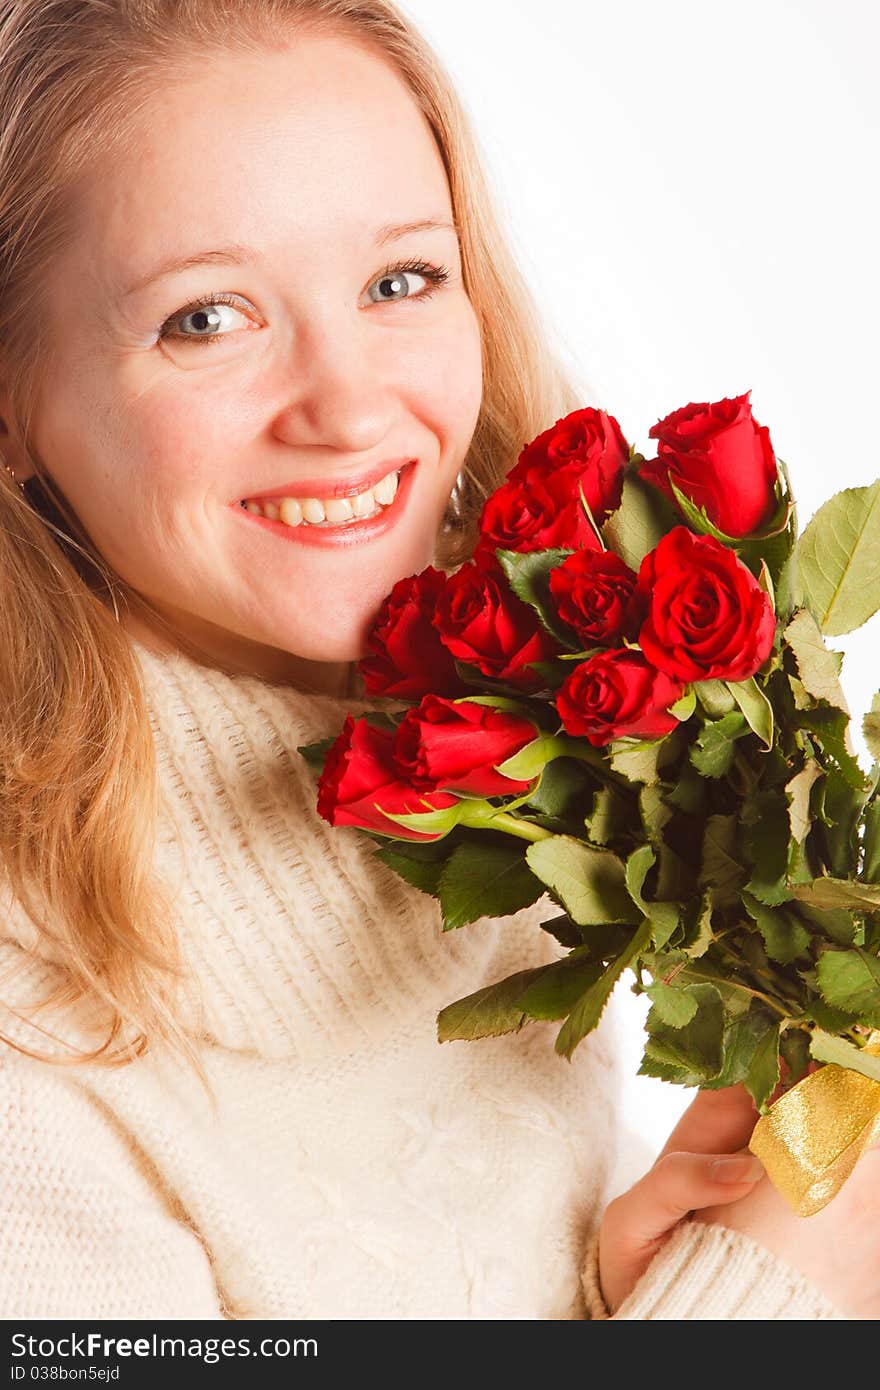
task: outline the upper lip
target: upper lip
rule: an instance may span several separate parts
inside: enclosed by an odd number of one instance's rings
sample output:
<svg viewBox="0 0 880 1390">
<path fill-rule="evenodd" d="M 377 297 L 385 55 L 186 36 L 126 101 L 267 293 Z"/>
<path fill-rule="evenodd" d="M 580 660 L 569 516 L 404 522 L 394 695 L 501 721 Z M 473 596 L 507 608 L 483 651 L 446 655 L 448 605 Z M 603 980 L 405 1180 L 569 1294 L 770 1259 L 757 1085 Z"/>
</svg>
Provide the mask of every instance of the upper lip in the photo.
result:
<svg viewBox="0 0 880 1390">
<path fill-rule="evenodd" d="M 254 493 L 244 500 L 270 499 L 283 497 L 298 498 L 316 498 L 320 500 L 353 496 L 373 486 L 390 473 L 398 470 L 416 460 L 410 456 L 385 461 L 356 476 L 349 474 L 338 476 L 334 478 L 300 479 L 278 488 Z"/>
</svg>

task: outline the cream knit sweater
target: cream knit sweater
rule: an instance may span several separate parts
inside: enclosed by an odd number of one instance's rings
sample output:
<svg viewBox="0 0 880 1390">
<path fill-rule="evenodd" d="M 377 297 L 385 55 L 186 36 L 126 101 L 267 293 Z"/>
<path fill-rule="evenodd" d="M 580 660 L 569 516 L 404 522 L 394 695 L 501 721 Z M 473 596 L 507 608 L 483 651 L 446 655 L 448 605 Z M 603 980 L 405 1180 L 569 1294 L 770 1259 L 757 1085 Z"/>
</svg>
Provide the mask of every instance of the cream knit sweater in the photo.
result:
<svg viewBox="0 0 880 1390">
<path fill-rule="evenodd" d="M 295 748 L 339 731 L 346 710 L 361 711 L 376 702 L 311 695 L 206 668 L 181 655 L 157 656 L 135 640 L 150 707 L 163 801 L 156 866 L 175 891 L 177 920 L 189 971 L 186 1009 L 218 1101 L 216 1112 L 192 1073 L 151 1053 L 122 1069 L 55 1066 L 0 1046 L 0 1315 L 4 1318 L 164 1318 L 578 1319 L 607 1317 L 596 1287 L 593 1242 L 616 1152 L 615 1097 L 618 1088 L 612 1012 L 567 1063 L 553 1052 L 557 1024 L 537 1023 L 503 1038 L 438 1045 L 435 1020 L 439 1008 L 483 984 L 558 955 L 556 943 L 535 924 L 555 911 L 548 898 L 515 918 L 489 919 L 443 935 L 437 902 L 405 884 L 373 857 L 374 842 L 352 829 L 331 830 L 316 814 L 315 777 Z M 747 1239 L 718 1228 L 684 1224 L 616 1315 L 618 1319 L 835 1318 L 835 1310 L 809 1285 Z M 16 901 L 6 900 L 0 921 L 0 969 L 18 972 L 0 988 L 2 1030 L 35 1050 L 65 1055 L 67 1048 L 23 1023 L 11 1009 L 48 990 L 57 967 Z M 81 1046 L 84 1026 L 70 1009 L 38 1019 L 61 1039 Z"/>
</svg>

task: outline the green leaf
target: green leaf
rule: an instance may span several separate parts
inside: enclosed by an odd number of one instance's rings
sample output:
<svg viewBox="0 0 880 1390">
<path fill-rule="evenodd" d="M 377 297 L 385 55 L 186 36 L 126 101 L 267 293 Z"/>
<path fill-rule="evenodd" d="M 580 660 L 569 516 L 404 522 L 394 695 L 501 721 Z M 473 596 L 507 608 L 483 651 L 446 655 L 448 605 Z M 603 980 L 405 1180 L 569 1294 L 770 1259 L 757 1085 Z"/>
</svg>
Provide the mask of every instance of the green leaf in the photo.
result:
<svg viewBox="0 0 880 1390">
<path fill-rule="evenodd" d="M 565 752 L 565 745 L 559 737 L 541 732 L 536 738 L 500 764 L 495 769 L 504 776 L 518 780 L 530 780 L 537 776 L 548 763 Z"/>
<path fill-rule="evenodd" d="M 684 763 L 681 768 L 677 780 L 666 794 L 666 799 L 669 804 L 689 815 L 704 819 L 708 795 L 707 783 L 691 764 Z"/>
<path fill-rule="evenodd" d="M 761 1113 L 766 1113 L 768 1100 L 780 1081 L 779 1052 L 779 1021 L 774 1024 L 768 1024 L 758 1042 L 744 1080 L 746 1088 L 752 1096 L 756 1106 Z"/>
<path fill-rule="evenodd" d="M 813 907 L 825 910 L 841 908 L 856 911 L 875 913 L 880 912 L 880 886 L 851 879 L 838 879 L 823 875 L 809 883 L 791 885 L 791 896 Z"/>
<path fill-rule="evenodd" d="M 683 696 L 671 705 L 667 711 L 680 722 L 686 722 L 693 714 L 696 708 L 696 695 L 692 687 L 689 687 Z"/>
<path fill-rule="evenodd" d="M 874 1028 L 880 1027 L 880 960 L 860 949 L 838 950 L 829 947 L 820 954 L 816 967 L 819 987 L 824 998 L 831 1005 L 854 1015 L 862 1022 Z"/>
<path fill-rule="evenodd" d="M 677 988 L 662 981 L 656 981 L 643 991 L 651 1000 L 662 1023 L 674 1028 L 681 1028 L 690 1022 L 697 1012 L 698 1004 L 693 995 L 687 992 L 686 988 Z"/>
<path fill-rule="evenodd" d="M 745 908 L 757 925 L 763 938 L 768 957 L 782 964 L 789 964 L 808 953 L 811 935 L 793 911 L 781 906 L 772 908 L 766 906 L 744 891 L 742 898 Z"/>
<path fill-rule="evenodd" d="M 811 827 L 810 798 L 813 786 L 824 774 L 821 766 L 815 759 L 810 759 L 805 765 L 786 785 L 786 793 L 789 803 L 789 821 L 792 836 L 799 844 L 803 842 Z"/>
<path fill-rule="evenodd" d="M 865 777 L 850 747 L 848 734 L 849 718 L 845 711 L 826 706 L 807 710 L 799 709 L 796 721 L 797 726 L 810 732 L 811 736 L 820 742 L 824 751 L 837 765 L 851 786 L 856 790 L 865 786 Z"/>
<path fill-rule="evenodd" d="M 639 794 L 639 807 L 645 835 L 650 843 L 657 846 L 662 842 L 662 831 L 672 817 L 672 811 L 665 801 L 658 785 L 643 785 Z"/>
<path fill-rule="evenodd" d="M 863 861 L 861 879 L 873 884 L 880 884 L 880 800 L 871 800 L 865 809 L 863 815 L 864 830 L 863 843 Z"/>
<path fill-rule="evenodd" d="M 808 611 L 801 609 L 795 615 L 784 631 L 783 636 L 791 649 L 797 665 L 800 679 L 807 692 L 815 698 L 845 711 L 847 706 L 839 678 L 838 654 L 831 651 L 825 646 L 822 635 L 813 617 Z"/>
<path fill-rule="evenodd" d="M 875 761 L 880 761 L 880 691 L 873 697 L 870 711 L 864 716 L 862 728 L 865 741 L 868 749 Z"/>
<path fill-rule="evenodd" d="M 750 1001 L 743 1012 L 732 1018 L 728 1017 L 725 1025 L 722 1048 L 722 1065 L 716 1076 L 703 1085 L 706 1089 L 715 1090 L 746 1082 L 755 1063 L 756 1054 L 768 1031 L 778 1038 L 779 1020 L 754 1001 Z M 752 1073 L 756 1084 L 760 1074 L 760 1065 Z"/>
<path fill-rule="evenodd" d="M 693 687 L 699 701 L 708 716 L 713 719 L 719 718 L 733 711 L 736 705 L 727 684 L 719 680 L 710 680 L 695 683 Z"/>
<path fill-rule="evenodd" d="M 613 788 L 603 788 L 595 793 L 591 812 L 585 819 L 585 826 L 592 841 L 598 845 L 606 845 L 617 836 L 625 831 L 632 818 L 632 812 L 626 800 Z"/>
<path fill-rule="evenodd" d="M 812 928 L 814 933 L 821 932 L 837 943 L 845 946 L 852 945 L 854 940 L 854 922 L 851 914 L 842 910 L 819 910 L 814 906 L 799 901 L 794 909 L 802 919 Z"/>
<path fill-rule="evenodd" d="M 662 740 L 640 741 L 629 739 L 622 739 L 611 742 L 610 749 L 611 769 L 633 782 L 650 784 L 659 780 L 658 763 Z"/>
<path fill-rule="evenodd" d="M 573 924 L 567 914 L 562 914 L 539 924 L 540 928 L 552 936 L 564 947 L 568 949 L 579 947 L 582 943 L 581 933 L 577 926 Z"/>
<path fill-rule="evenodd" d="M 448 853 L 443 857 L 433 861 L 416 859 L 396 848 L 397 841 L 388 846 L 384 846 L 374 851 L 374 857 L 379 859 L 408 883 L 420 890 L 435 897 L 439 896 L 439 881 L 449 855 L 448 846 L 444 846 Z"/>
<path fill-rule="evenodd" d="M 746 681 L 726 682 L 728 689 L 751 727 L 768 749 L 772 748 L 774 728 L 773 712 L 769 701 L 753 677 Z"/>
<path fill-rule="evenodd" d="M 524 859 L 521 844 L 490 844 L 481 839 L 479 843 L 468 841 L 455 849 L 444 867 L 439 879 L 439 895 L 443 913 L 443 930 L 457 928 L 486 916 L 506 916 L 537 901 L 545 892 L 544 883 L 534 877 Z"/>
<path fill-rule="evenodd" d="M 832 1064 L 858 1072 L 880 1083 L 880 1057 L 868 1053 L 845 1039 L 832 1036 L 820 1030 L 813 1032 L 810 1049 L 812 1056 L 818 1061 Z"/>
<path fill-rule="evenodd" d="M 574 921 L 579 924 L 633 922 L 639 919 L 626 888 L 624 866 L 620 859 L 609 850 L 593 848 L 570 836 L 556 835 L 527 845 L 526 859 L 533 874 L 551 889 Z"/>
<path fill-rule="evenodd" d="M 437 1036 L 440 1043 L 453 1040 L 473 1040 L 518 1031 L 527 1018 L 520 1001 L 527 988 L 544 973 L 548 966 L 543 966 L 519 972 L 475 992 L 445 1007 L 437 1016 Z"/>
<path fill-rule="evenodd" d="M 706 723 L 691 748 L 689 754 L 691 763 L 704 777 L 717 778 L 726 774 L 733 760 L 736 741 L 749 731 L 749 726 L 744 716 L 738 711 L 732 711 L 720 719 Z"/>
<path fill-rule="evenodd" d="M 587 989 L 594 985 L 603 974 L 604 967 L 600 964 L 578 956 L 553 963 L 522 995 L 521 1002 L 524 1011 L 532 1018 L 540 1020 L 554 1020 L 566 1017 Z"/>
<path fill-rule="evenodd" d="M 693 928 L 686 932 L 681 948 L 685 955 L 692 960 L 698 959 L 705 954 L 713 941 L 712 920 L 712 905 L 708 894 L 703 897 L 699 913 L 695 916 Z"/>
<path fill-rule="evenodd" d="M 747 886 L 750 892 L 765 905 L 774 906 L 790 898 L 791 891 L 787 881 L 789 860 L 790 832 L 788 805 L 784 796 L 773 791 L 756 793 L 745 804 L 743 811 L 745 848 L 751 871 Z"/>
<path fill-rule="evenodd" d="M 296 751 L 302 756 L 310 768 L 320 773 L 324 768 L 326 756 L 330 749 L 337 742 L 338 734 L 309 744 L 298 746 Z"/>
<path fill-rule="evenodd" d="M 662 1019 L 656 1005 L 651 1010 L 646 1021 L 647 1038 L 643 1063 L 649 1060 L 681 1069 L 695 1079 L 688 1084 L 698 1084 L 717 1075 L 721 1067 L 724 1021 L 721 997 L 712 984 L 690 984 L 682 991 L 696 1002 L 697 1008 L 691 1021 L 683 1027 L 672 1027 Z"/>
<path fill-rule="evenodd" d="M 737 816 L 716 815 L 709 816 L 705 826 L 702 850 L 702 863 L 699 878 L 700 886 L 708 890 L 713 906 L 720 907 L 734 904 L 738 899 L 739 891 L 745 875 L 739 860 L 736 843 Z"/>
<path fill-rule="evenodd" d="M 669 902 L 649 902 L 644 899 L 642 891 L 646 877 L 655 861 L 655 854 L 650 845 L 642 845 L 632 852 L 626 861 L 625 874 L 626 885 L 631 898 L 639 909 L 651 922 L 655 945 L 659 950 L 666 943 L 679 924 L 680 914 L 678 904 Z"/>
<path fill-rule="evenodd" d="M 547 764 L 543 771 L 537 784 L 529 793 L 528 806 L 549 817 L 563 817 L 568 814 L 577 815 L 585 796 L 589 795 L 590 775 L 574 760 L 567 757 L 560 757 Z"/>
<path fill-rule="evenodd" d="M 634 570 L 638 570 L 643 559 L 677 522 L 675 510 L 659 490 L 644 481 L 635 472 L 628 472 L 624 481 L 620 506 L 606 521 L 602 529 L 606 544 Z"/>
<path fill-rule="evenodd" d="M 862 625 L 880 608 L 880 480 L 865 487 L 845 489 L 824 503 L 814 515 L 797 546 L 798 563 L 801 585 L 822 632 L 827 636 L 843 635 Z"/>
<path fill-rule="evenodd" d="M 782 1034 L 780 1042 L 780 1052 L 788 1070 L 788 1084 L 793 1085 L 803 1078 L 807 1071 L 810 1059 L 810 1034 L 801 1028 L 787 1028 Z"/>
<path fill-rule="evenodd" d="M 625 950 L 605 971 L 601 978 L 588 988 L 574 1007 L 560 1030 L 555 1042 L 556 1052 L 570 1059 L 579 1042 L 598 1025 L 604 1008 L 617 981 L 627 967 L 650 942 L 651 922 L 645 918 Z"/>
<path fill-rule="evenodd" d="M 555 604 L 549 589 L 549 573 L 575 552 L 564 549 L 552 549 L 522 552 L 499 549 L 495 553 L 498 561 L 505 573 L 511 588 L 517 597 L 534 609 L 545 629 L 559 641 L 563 647 L 574 649 L 581 644 L 575 637 L 573 632 L 558 621 Z"/>
</svg>

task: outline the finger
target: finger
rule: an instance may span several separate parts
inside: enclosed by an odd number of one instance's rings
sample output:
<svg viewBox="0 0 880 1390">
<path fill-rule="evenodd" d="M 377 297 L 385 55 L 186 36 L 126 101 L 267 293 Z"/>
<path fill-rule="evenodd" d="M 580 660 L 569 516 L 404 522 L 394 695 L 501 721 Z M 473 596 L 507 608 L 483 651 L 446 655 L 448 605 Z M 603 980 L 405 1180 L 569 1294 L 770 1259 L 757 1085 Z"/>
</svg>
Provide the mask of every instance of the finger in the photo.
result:
<svg viewBox="0 0 880 1390">
<path fill-rule="evenodd" d="M 753 1100 L 743 1085 L 737 1085 L 714 1091 L 700 1090 L 681 1118 L 661 1151 L 660 1158 L 671 1152 L 704 1153 L 733 1153 L 747 1145 L 759 1116 Z"/>
<path fill-rule="evenodd" d="M 764 1175 L 764 1168 L 757 1158 L 747 1152 L 704 1154 L 671 1151 L 659 1159 L 648 1173 L 623 1195 L 609 1205 L 603 1221 L 603 1228 L 617 1249 L 636 1250 L 649 1245 L 666 1234 L 691 1212 L 707 1207 L 732 1203 L 747 1194 Z"/>
</svg>

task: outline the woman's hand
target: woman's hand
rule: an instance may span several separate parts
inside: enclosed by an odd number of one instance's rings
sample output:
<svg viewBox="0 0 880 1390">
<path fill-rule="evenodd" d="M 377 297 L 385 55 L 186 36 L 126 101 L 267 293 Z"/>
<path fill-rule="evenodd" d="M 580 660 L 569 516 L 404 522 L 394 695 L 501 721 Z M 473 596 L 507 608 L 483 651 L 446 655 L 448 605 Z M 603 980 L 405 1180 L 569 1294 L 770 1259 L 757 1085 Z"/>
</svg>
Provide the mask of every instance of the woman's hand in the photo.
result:
<svg viewBox="0 0 880 1390">
<path fill-rule="evenodd" d="M 847 1319 L 880 1319 L 880 1146 L 868 1149 L 836 1197 L 818 1213 L 806 1218 L 797 1217 L 766 1177 L 746 1196 L 732 1206 L 708 1206 L 695 1213 L 694 1219 L 714 1223 L 744 1233 L 805 1276 Z"/>
<path fill-rule="evenodd" d="M 699 1092 L 648 1174 L 608 1206 L 600 1232 L 599 1257 L 602 1291 L 610 1310 L 614 1313 L 681 1220 L 686 1218 L 727 1227 L 748 1236 L 805 1277 L 829 1299 L 846 1318 L 880 1319 L 880 1145 L 869 1149 L 836 1197 L 820 1212 L 806 1219 L 795 1215 L 750 1154 L 742 1152 L 759 1117 L 746 1090 L 739 1086 L 716 1092 Z M 754 1164 L 758 1180 L 724 1182 L 712 1166 L 724 1155 Z"/>
<path fill-rule="evenodd" d="M 745 1087 L 737 1086 L 722 1090 L 699 1092 L 679 1122 L 652 1168 L 633 1187 L 610 1203 L 604 1215 L 599 1238 L 600 1281 L 605 1301 L 612 1314 L 626 1297 L 678 1224 L 691 1213 L 703 1209 L 716 1213 L 746 1197 L 764 1175 L 762 1164 L 744 1149 L 759 1116 Z"/>
</svg>

